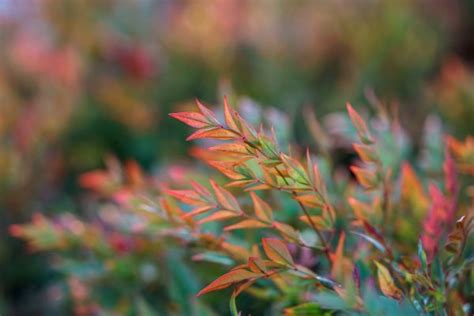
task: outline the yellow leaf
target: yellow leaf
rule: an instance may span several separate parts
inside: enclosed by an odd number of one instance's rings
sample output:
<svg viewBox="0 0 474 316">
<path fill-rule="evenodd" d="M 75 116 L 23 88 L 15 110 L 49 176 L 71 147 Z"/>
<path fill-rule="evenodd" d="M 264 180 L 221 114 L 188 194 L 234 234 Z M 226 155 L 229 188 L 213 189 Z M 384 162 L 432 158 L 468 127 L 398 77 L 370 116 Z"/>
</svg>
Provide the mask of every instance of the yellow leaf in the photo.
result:
<svg viewBox="0 0 474 316">
<path fill-rule="evenodd" d="M 378 271 L 377 275 L 380 288 L 383 294 L 389 297 L 391 297 L 399 301 L 402 297 L 402 291 L 398 288 L 396 287 L 388 269 L 377 261 L 374 261 L 377 267 Z"/>
</svg>

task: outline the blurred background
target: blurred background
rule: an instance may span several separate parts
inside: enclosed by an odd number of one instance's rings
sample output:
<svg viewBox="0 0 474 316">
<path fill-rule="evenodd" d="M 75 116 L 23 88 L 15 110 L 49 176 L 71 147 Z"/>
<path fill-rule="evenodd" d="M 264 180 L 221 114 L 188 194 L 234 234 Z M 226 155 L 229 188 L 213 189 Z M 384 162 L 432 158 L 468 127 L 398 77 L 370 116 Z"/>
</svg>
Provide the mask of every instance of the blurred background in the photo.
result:
<svg viewBox="0 0 474 316">
<path fill-rule="evenodd" d="M 347 100 L 357 106 L 367 105 L 367 99 L 376 96 L 399 107 L 400 120 L 417 142 L 427 114 L 435 113 L 445 120 L 449 134 L 461 137 L 474 132 L 474 0 L 402 0 L 398 1 L 350 0 L 323 1 L 291 0 L 129 0 L 0 0 L 0 315 L 41 315 L 53 311 L 45 302 L 56 293 L 49 285 L 58 277 L 43 254 L 32 255 L 25 245 L 7 234 L 9 225 L 28 221 L 35 212 L 52 215 L 67 211 L 83 216 L 86 211 L 77 179 L 82 172 L 104 167 L 104 157 L 115 156 L 120 161 L 135 160 L 148 172 L 154 172 L 177 161 L 186 162 L 188 145 L 183 141 L 189 130 L 166 116 L 170 112 L 192 108 L 196 97 L 210 104 L 221 104 L 223 95 L 246 97 L 247 102 L 275 107 L 288 114 L 289 129 L 298 142 L 305 143 L 308 137 L 303 121 L 303 108 L 312 107 L 318 116 L 343 109 Z"/>
</svg>

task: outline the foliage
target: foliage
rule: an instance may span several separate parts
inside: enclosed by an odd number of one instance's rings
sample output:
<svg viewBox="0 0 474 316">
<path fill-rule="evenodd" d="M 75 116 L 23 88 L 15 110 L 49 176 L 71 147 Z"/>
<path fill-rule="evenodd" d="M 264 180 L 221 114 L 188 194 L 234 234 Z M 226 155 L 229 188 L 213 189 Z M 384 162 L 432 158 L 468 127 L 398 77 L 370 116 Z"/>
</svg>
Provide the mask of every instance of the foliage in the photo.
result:
<svg viewBox="0 0 474 316">
<path fill-rule="evenodd" d="M 222 111 L 214 112 L 197 99 L 198 111 L 171 113 L 172 117 L 196 129 L 187 139 L 201 141 L 204 146 L 191 152 L 227 179 L 192 171 L 196 180 L 178 182 L 144 175 L 136 163 L 131 162 L 122 167 L 114 160 L 109 161 L 107 170 L 89 172 L 80 178 L 81 185 L 95 193 L 99 205 L 98 220 L 90 223 L 69 215 L 50 220 L 38 214 L 30 224 L 10 226 L 10 233 L 29 242 L 34 251 L 52 251 L 58 255 L 57 265 L 70 280 L 86 288 L 87 295 L 72 297 L 76 306 L 85 306 L 81 300 L 87 301 L 95 312 L 183 314 L 192 315 L 223 313 L 221 302 L 210 299 L 219 291 L 232 287 L 229 305 L 231 315 L 263 313 L 294 315 L 322 315 L 340 312 L 350 314 L 381 314 L 466 315 L 473 312 L 473 242 L 472 173 L 474 167 L 472 138 L 461 141 L 448 136 L 436 144 L 427 146 L 417 160 L 397 115 L 381 102 L 374 104 L 377 115 L 369 121 L 347 103 L 348 116 L 339 121 L 336 132 L 325 131 L 316 119 L 311 121 L 321 132 L 315 141 L 321 152 L 315 155 L 311 150 L 283 145 L 273 127 L 261 124 L 257 129 L 231 107 L 225 97 Z M 334 161 L 331 154 L 336 138 L 350 142 L 358 158 L 347 169 Z M 111 278 L 125 285 L 112 300 L 93 294 L 108 283 Z M 427 156 L 445 161 L 438 171 L 426 161 Z M 180 288 L 181 282 L 197 289 L 192 294 Z M 210 283 L 199 291 L 196 287 L 202 279 Z M 155 299 L 160 287 L 164 291 L 158 303 Z M 173 271 L 179 275 L 167 275 L 167 271 Z M 239 304 L 241 294 L 245 304 Z M 87 266 L 97 266 L 87 271 Z"/>
</svg>

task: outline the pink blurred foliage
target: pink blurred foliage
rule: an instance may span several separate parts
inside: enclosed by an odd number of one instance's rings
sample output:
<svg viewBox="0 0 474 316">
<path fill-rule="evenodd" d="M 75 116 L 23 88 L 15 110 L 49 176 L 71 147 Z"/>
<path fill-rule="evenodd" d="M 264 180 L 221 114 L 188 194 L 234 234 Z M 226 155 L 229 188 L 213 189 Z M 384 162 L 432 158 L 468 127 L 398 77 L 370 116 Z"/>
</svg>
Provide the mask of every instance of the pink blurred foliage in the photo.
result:
<svg viewBox="0 0 474 316">
<path fill-rule="evenodd" d="M 444 183 L 446 194 L 437 186 L 432 183 L 429 186 L 429 193 L 431 200 L 431 206 L 423 224 L 423 231 L 421 239 L 429 260 L 431 261 L 437 252 L 439 244 L 445 232 L 452 227 L 447 227 L 447 224 L 452 223 L 456 212 L 457 204 L 457 195 L 459 187 L 455 163 L 448 151 L 446 149 L 445 157 L 445 161 L 443 165 L 444 175 Z"/>
</svg>

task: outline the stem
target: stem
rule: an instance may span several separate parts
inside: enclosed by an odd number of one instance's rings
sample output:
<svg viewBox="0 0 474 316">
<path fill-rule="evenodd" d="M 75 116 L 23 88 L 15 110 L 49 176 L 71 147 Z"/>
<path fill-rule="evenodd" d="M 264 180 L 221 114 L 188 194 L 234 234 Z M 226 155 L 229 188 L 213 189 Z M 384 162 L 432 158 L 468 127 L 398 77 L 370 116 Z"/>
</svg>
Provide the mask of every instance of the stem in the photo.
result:
<svg viewBox="0 0 474 316">
<path fill-rule="evenodd" d="M 323 250 L 329 262 L 331 262 L 331 261 L 328 244 L 320 230 L 317 227 L 306 208 L 300 201 L 296 200 L 306 217 L 307 217 L 308 221 L 320 240 L 323 245 Z M 275 169 L 286 184 L 289 185 L 288 181 L 286 179 L 278 168 L 275 165 L 274 169 Z M 296 198 L 297 194 L 296 191 L 291 191 L 292 196 Z"/>
<path fill-rule="evenodd" d="M 297 200 L 298 203 L 304 214 L 308 220 L 308 221 L 320 240 L 323 246 L 323 250 L 325 255 L 331 264 L 331 260 L 329 251 L 330 249 L 326 240 L 321 232 L 317 227 L 306 208 L 301 202 Z M 257 146 L 256 146 L 244 138 L 243 139 L 244 143 L 250 147 L 256 150 L 266 157 L 265 153 Z M 288 181 L 283 175 L 276 165 L 274 168 L 286 184 L 289 185 Z M 227 128 L 232 132 L 243 137 L 240 133 L 232 129 Z M 296 191 L 292 190 L 291 193 L 293 197 L 296 197 L 297 195 Z"/>
</svg>

